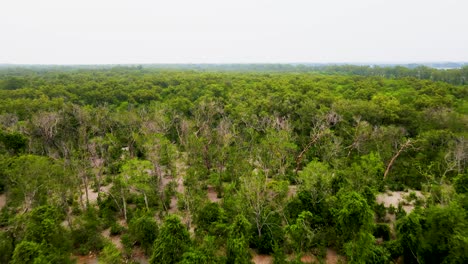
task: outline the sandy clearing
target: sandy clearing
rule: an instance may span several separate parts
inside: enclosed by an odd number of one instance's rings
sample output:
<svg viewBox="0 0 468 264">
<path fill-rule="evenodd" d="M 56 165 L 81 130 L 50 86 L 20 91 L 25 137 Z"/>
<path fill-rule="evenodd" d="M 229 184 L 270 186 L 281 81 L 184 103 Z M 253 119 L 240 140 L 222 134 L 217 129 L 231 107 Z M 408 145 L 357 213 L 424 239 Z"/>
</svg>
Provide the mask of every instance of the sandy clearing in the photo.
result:
<svg viewBox="0 0 468 264">
<path fill-rule="evenodd" d="M 252 262 L 256 264 L 272 264 L 274 260 L 272 256 L 268 255 L 264 255 L 260 254 L 261 255 L 254 254 L 253 259 L 252 257 Z"/>
<path fill-rule="evenodd" d="M 110 228 L 104 230 L 101 234 L 106 238 L 110 240 L 120 251 L 123 250 L 123 246 L 121 242 L 120 236 L 119 235 L 113 236 L 110 235 Z"/>
<path fill-rule="evenodd" d="M 208 185 L 207 188 L 207 194 L 209 201 L 216 203 L 218 203 L 221 199 L 219 198 L 214 186 Z"/>
<path fill-rule="evenodd" d="M 97 202 L 98 194 L 97 190 L 96 192 L 89 184 L 88 189 L 88 198 L 90 203 L 92 204 Z M 101 186 L 101 188 L 100 188 L 102 193 L 108 193 L 109 191 L 112 187 L 112 183 L 110 184 L 105 186 Z M 86 202 L 86 190 L 84 189 L 82 189 L 82 196 L 83 202 Z"/>
<path fill-rule="evenodd" d="M 407 212 L 405 213 L 410 213 L 414 208 L 414 201 L 408 203 L 405 198 L 406 197 L 412 192 L 414 192 L 418 198 L 420 198 L 424 199 L 424 195 L 419 191 L 411 191 L 411 190 L 407 192 L 398 191 L 392 192 L 381 193 L 376 196 L 376 200 L 379 204 L 383 203 L 385 207 L 389 208 L 391 204 L 394 208 L 398 208 L 398 204 L 401 202 L 404 204 L 403 209 Z"/>
<path fill-rule="evenodd" d="M 339 255 L 334 249 L 327 248 L 326 259 L 326 263 L 329 264 L 336 264 L 342 262 L 342 263 L 346 263 L 346 262 L 344 257 Z"/>
<path fill-rule="evenodd" d="M 296 185 L 289 185 L 288 188 L 288 192 L 287 197 L 289 198 L 294 197 L 297 193 L 298 186 Z"/>
<path fill-rule="evenodd" d="M 76 263 L 79 264 L 98 264 L 98 261 L 97 256 L 93 255 L 89 255 L 85 256 L 76 256 Z"/>
</svg>

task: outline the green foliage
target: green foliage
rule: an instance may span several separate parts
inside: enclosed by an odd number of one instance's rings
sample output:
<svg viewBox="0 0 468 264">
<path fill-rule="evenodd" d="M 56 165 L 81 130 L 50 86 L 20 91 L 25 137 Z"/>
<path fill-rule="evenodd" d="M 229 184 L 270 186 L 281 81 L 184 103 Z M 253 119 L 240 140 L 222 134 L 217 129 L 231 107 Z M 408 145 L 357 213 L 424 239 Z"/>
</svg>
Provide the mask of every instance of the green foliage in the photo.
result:
<svg viewBox="0 0 468 264">
<path fill-rule="evenodd" d="M 205 236 L 201 242 L 198 247 L 192 246 L 188 251 L 183 254 L 182 259 L 180 263 L 187 263 L 185 264 L 194 263 L 224 263 L 223 259 L 218 256 L 217 255 L 218 248 L 217 247 L 215 241 L 216 238 L 213 236 Z"/>
<path fill-rule="evenodd" d="M 129 224 L 129 233 L 134 240 L 139 243 L 141 247 L 145 250 L 146 254 L 150 253 L 149 251 L 151 248 L 158 235 L 159 228 L 154 218 L 146 215 L 141 216 L 133 218 Z"/>
<path fill-rule="evenodd" d="M 384 224 L 380 223 L 376 225 L 373 232 L 374 237 L 378 238 L 382 238 L 384 241 L 388 241 L 390 238 L 391 232 L 390 228 L 388 224 Z"/>
<path fill-rule="evenodd" d="M 197 231 L 202 231 L 212 233 L 218 235 L 222 235 L 218 227 L 227 221 L 224 211 L 218 203 L 207 203 L 203 208 L 199 209 L 195 218 L 195 222 L 197 226 Z"/>
<path fill-rule="evenodd" d="M 120 235 L 125 229 L 124 227 L 119 224 L 115 222 L 111 224 L 110 231 L 110 235 L 114 236 L 116 235 Z"/>
<path fill-rule="evenodd" d="M 113 243 L 109 242 L 108 241 L 104 247 L 100 255 L 99 254 L 99 259 L 98 263 L 101 264 L 116 264 L 123 263 L 122 257 L 120 252 Z"/>
<path fill-rule="evenodd" d="M 261 253 L 274 253 L 276 263 L 286 263 L 285 254 L 309 252 L 319 256 L 325 247 L 337 248 L 351 263 L 387 263 L 402 256 L 406 263 L 465 263 L 467 248 L 466 211 L 468 207 L 466 161 L 467 69 L 439 70 L 427 68 L 345 66 L 239 65 L 223 66 L 224 72 L 206 72 L 198 69 L 214 69 L 207 65 L 186 66 L 192 71 L 162 71 L 151 66 L 90 69 L 59 68 L 0 69 L 0 190 L 7 203 L 1 214 L 0 262 L 67 263 L 72 247 L 79 254 L 100 253 L 102 262 L 117 263 L 123 258 L 114 246 L 105 244 L 101 232 L 110 226 L 112 234 L 122 234 L 126 257 L 130 257 L 134 246 L 141 246 L 151 257 L 151 263 L 250 263 L 251 247 Z M 408 216 L 401 205 L 387 211 L 397 217 L 396 240 L 390 240 L 389 225 L 373 223 L 384 221 L 386 209 L 375 203 L 377 192 L 385 192 L 387 188 L 392 190 L 421 189 L 428 203 L 411 194 L 410 201 L 418 207 Z M 190 241 L 189 233 L 175 216 L 163 217 L 169 208 L 196 226 L 194 242 Z M 83 201 L 85 186 L 100 191 L 97 205 Z M 128 232 L 116 222 L 123 215 L 129 224 Z M 210 198 L 216 190 L 218 201 L 209 204 L 206 191 L 208 185 Z M 176 181 L 166 184 L 168 178 L 183 178 L 183 189 Z M 65 228 L 60 224 L 66 214 L 71 224 Z M 178 199 L 178 208 L 170 208 L 171 199 Z M 372 234 L 386 241 L 377 246 Z M 407 139 L 414 145 L 400 151 Z M 160 233 L 154 215 L 162 219 Z M 234 72 L 248 68 L 253 72 Z M 382 176 L 388 167 L 389 177 Z"/>
<path fill-rule="evenodd" d="M 383 247 L 389 252 L 391 260 L 392 259 L 396 259 L 401 256 L 402 256 L 403 252 L 403 249 L 401 244 L 399 240 L 391 240 L 383 243 Z"/>
<path fill-rule="evenodd" d="M 150 263 L 154 264 L 159 263 L 178 263 L 182 259 L 182 255 L 188 250 L 191 244 L 190 236 L 186 228 L 182 224 L 177 216 L 173 215 L 169 215 L 164 219 L 164 223 L 161 227 L 160 232 L 156 240 L 154 241 L 153 252 Z"/>
<path fill-rule="evenodd" d="M 423 259 L 427 262 L 437 262 L 441 263 L 448 262 L 464 262 L 468 261 L 468 252 L 464 249 L 468 249 L 468 240 L 462 235 L 468 233 L 468 228 L 467 213 L 455 203 L 453 203 L 445 207 L 437 206 L 429 208 L 426 212 L 426 218 L 424 224 L 423 238 L 424 243 L 420 253 Z"/>
<path fill-rule="evenodd" d="M 14 249 L 15 249 L 14 244 L 14 238 L 13 238 L 11 233 L 10 232 L 0 231 L 0 263 L 9 263 L 12 257 Z"/>
<path fill-rule="evenodd" d="M 79 219 L 77 219 L 78 227 L 73 229 L 71 233 L 72 243 L 78 254 L 85 255 L 91 252 L 99 252 L 104 246 L 104 239 L 100 233 L 101 229 L 101 224 L 100 220 L 97 215 L 97 212 L 93 209 L 89 207 Z"/>
<path fill-rule="evenodd" d="M 345 174 L 349 175 L 353 189 L 359 191 L 363 191 L 365 187 L 369 188 L 380 189 L 383 184 L 382 178 L 384 173 L 384 165 L 379 155 L 374 153 L 369 153 L 371 154 L 360 156 L 359 161 L 352 164 L 349 172 Z"/>
<path fill-rule="evenodd" d="M 49 263 L 54 264 L 62 264 L 73 263 L 70 259 L 68 254 L 58 251 L 54 248 L 47 245 L 46 244 L 23 240 L 18 244 L 16 245 L 11 262 L 9 263 L 16 264 L 30 263 L 37 264 L 45 264 Z"/>
<path fill-rule="evenodd" d="M 23 135 L 19 133 L 15 132 L 11 133 L 5 133 L 1 131 L 0 132 L 0 143 L 3 143 L 5 149 L 9 151 L 10 153 L 17 154 L 24 152 L 26 150 L 27 142 L 28 142 L 27 138 Z"/>
<path fill-rule="evenodd" d="M 9 180 L 9 185 L 11 193 L 11 200 L 13 204 L 21 204 L 29 209 L 37 205 L 46 204 L 48 200 L 51 200 L 50 193 L 54 186 L 60 182 L 60 178 L 63 177 L 63 168 L 59 162 L 56 162 L 46 157 L 34 155 L 24 155 L 11 159 L 5 172 Z"/>
<path fill-rule="evenodd" d="M 296 220 L 294 224 L 286 225 L 286 232 L 294 245 L 295 251 L 298 253 L 305 252 L 309 249 L 314 248 L 320 246 L 320 234 L 321 230 L 320 226 L 316 226 L 315 219 L 316 219 L 312 213 L 308 211 L 303 211 Z"/>
<path fill-rule="evenodd" d="M 27 241 L 23 241 L 16 246 L 14 251 L 13 256 L 11 263 L 14 264 L 32 263 L 36 264 L 48 263 L 46 260 L 45 255 L 41 249 L 41 245 L 35 242 Z"/>
<path fill-rule="evenodd" d="M 243 215 L 239 214 L 234 220 L 234 221 L 230 227 L 227 244 L 227 251 L 226 256 L 227 258 L 226 263 L 231 264 L 244 264 L 251 263 L 251 257 L 249 249 L 249 242 L 251 231 L 251 225 L 248 221 Z"/>
<path fill-rule="evenodd" d="M 69 242 L 69 233 L 61 226 L 62 216 L 58 210 L 59 209 L 49 206 L 40 206 L 31 211 L 28 216 L 25 229 L 24 240 L 44 244 L 63 254 L 68 254 L 71 250 L 71 245 Z"/>
<path fill-rule="evenodd" d="M 275 212 L 269 213 L 268 221 L 266 224 L 266 228 L 263 229 L 261 236 L 259 236 L 257 230 L 252 230 L 253 233 L 251 241 L 253 246 L 257 249 L 259 253 L 264 254 L 268 254 L 273 252 L 273 248 L 275 244 L 282 244 L 284 239 L 284 231 L 281 226 L 282 222 L 282 219 L 279 214 Z"/>
<path fill-rule="evenodd" d="M 420 248 L 422 238 L 422 234 L 423 230 L 421 224 L 421 216 L 415 213 L 412 213 L 407 216 L 403 218 L 398 221 L 397 228 L 399 240 L 403 249 L 403 255 L 406 263 L 412 263 L 419 262 L 418 252 Z"/>
<path fill-rule="evenodd" d="M 365 199 L 359 194 L 355 192 L 346 192 L 344 191 L 338 194 L 338 203 L 334 213 L 337 223 L 337 225 L 340 229 L 345 240 L 352 239 L 361 232 L 368 232 L 372 230 L 373 226 L 373 212 L 370 207 L 367 203 Z M 364 241 L 367 241 L 366 234 L 359 237 L 365 237 Z"/>
<path fill-rule="evenodd" d="M 382 203 L 378 204 L 375 204 L 374 207 L 374 211 L 376 215 L 378 221 L 383 222 L 387 213 L 387 210 L 384 204 Z M 389 213 L 391 213 L 390 210 L 389 208 Z"/>
<path fill-rule="evenodd" d="M 371 251 L 368 256 L 364 259 L 364 263 L 380 264 L 385 263 L 390 263 L 391 255 L 389 251 L 384 247 L 375 245 L 370 245 Z"/>
<path fill-rule="evenodd" d="M 382 263 L 380 262 L 371 262 L 368 260 L 373 260 L 375 254 L 373 254 L 374 238 L 370 233 L 360 232 L 354 235 L 354 239 L 344 244 L 344 249 L 345 253 L 348 258 L 349 263 Z"/>
<path fill-rule="evenodd" d="M 457 193 L 464 194 L 468 193 L 468 173 L 463 173 L 465 174 L 460 174 L 455 178 L 454 185 L 455 189 Z"/>
<path fill-rule="evenodd" d="M 210 263 L 208 260 L 208 258 L 203 252 L 191 249 L 183 254 L 182 259 L 179 263 L 182 264 L 201 264 Z"/>
</svg>

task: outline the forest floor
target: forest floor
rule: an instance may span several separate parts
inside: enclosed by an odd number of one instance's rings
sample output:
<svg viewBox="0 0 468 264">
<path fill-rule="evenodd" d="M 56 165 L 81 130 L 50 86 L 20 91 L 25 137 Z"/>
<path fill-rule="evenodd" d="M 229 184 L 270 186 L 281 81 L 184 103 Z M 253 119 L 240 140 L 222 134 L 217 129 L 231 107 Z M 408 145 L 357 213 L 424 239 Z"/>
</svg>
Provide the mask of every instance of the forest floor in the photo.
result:
<svg viewBox="0 0 468 264">
<path fill-rule="evenodd" d="M 211 202 L 215 203 L 219 203 L 221 200 L 221 198 L 218 198 L 218 193 L 216 191 L 214 186 L 208 185 L 207 188 L 207 192 L 208 200 Z"/>
<path fill-rule="evenodd" d="M 88 199 L 90 204 L 97 204 L 98 192 L 94 190 L 94 189 L 90 184 L 88 187 Z M 109 192 L 113 185 L 112 186 L 112 183 L 105 186 L 101 186 L 100 191 L 103 193 L 109 193 Z M 86 202 L 86 190 L 84 189 L 82 189 L 82 199 L 85 204 Z"/>
<path fill-rule="evenodd" d="M 110 241 L 121 251 L 123 250 L 123 246 L 121 242 L 121 236 L 119 235 L 111 235 L 110 232 L 110 228 L 108 228 L 101 232 L 101 234 L 102 236 Z M 125 220 L 126 219 L 119 219 L 118 222 L 118 224 L 126 228 L 128 228 L 128 226 Z"/>
<path fill-rule="evenodd" d="M 98 264 L 98 260 L 97 256 L 93 255 L 88 255 L 84 256 L 75 256 L 76 263 L 79 264 Z"/>
<path fill-rule="evenodd" d="M 411 192 L 415 192 L 417 199 L 425 199 L 424 195 L 419 191 L 410 190 L 406 192 L 400 191 L 388 191 L 384 193 L 381 193 L 376 196 L 376 202 L 379 204 L 384 204 L 385 207 L 388 208 L 392 206 L 396 209 L 401 202 L 402 204 L 402 208 L 407 214 L 411 212 L 415 207 L 415 201 L 413 200 L 410 201 L 408 198 Z M 386 217 L 386 221 L 393 223 L 396 221 L 396 214 L 391 214 L 387 212 Z"/>
<path fill-rule="evenodd" d="M 417 198 L 419 199 L 424 198 L 424 195 L 419 191 L 415 191 L 411 190 L 407 192 L 397 191 L 382 193 L 377 195 L 376 198 L 377 203 L 383 203 L 385 207 L 389 208 L 391 204 L 393 206 L 398 209 L 398 205 L 401 201 L 402 205 L 402 206 L 406 213 L 409 213 L 415 208 L 414 201 L 408 201 L 407 197 L 409 196 L 411 192 L 415 193 Z"/>
<path fill-rule="evenodd" d="M 274 259 L 273 258 L 273 257 L 269 255 L 259 254 L 253 254 L 252 262 L 256 264 L 272 264 Z"/>
<path fill-rule="evenodd" d="M 325 261 L 324 263 L 329 264 L 346 263 L 345 259 L 344 257 L 339 255 L 336 251 L 328 247 L 327 251 Z M 261 254 L 257 254 L 253 254 L 252 262 L 256 264 L 273 264 L 274 260 L 273 256 L 269 255 Z M 319 259 L 315 256 L 311 254 L 306 254 L 301 257 L 301 262 L 304 263 L 321 263 Z M 290 261 L 295 259 L 295 255 L 290 255 L 286 258 Z"/>
</svg>

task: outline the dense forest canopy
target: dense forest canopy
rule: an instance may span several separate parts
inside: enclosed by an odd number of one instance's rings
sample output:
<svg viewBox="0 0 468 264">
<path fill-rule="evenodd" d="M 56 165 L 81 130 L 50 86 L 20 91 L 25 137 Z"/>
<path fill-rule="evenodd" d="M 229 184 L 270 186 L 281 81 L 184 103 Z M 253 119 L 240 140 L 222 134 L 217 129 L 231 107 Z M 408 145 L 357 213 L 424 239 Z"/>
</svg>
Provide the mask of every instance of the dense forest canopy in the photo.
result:
<svg viewBox="0 0 468 264">
<path fill-rule="evenodd" d="M 145 66 L 101 68 L 48 67 L 0 68 L 0 263 L 71 263 L 94 254 L 103 263 L 252 263 L 260 254 L 276 263 L 296 263 L 315 261 L 361 263 L 468 263 L 468 68 L 441 70 L 425 67 L 312 66 L 288 65 L 252 66 L 246 70 L 233 65 L 216 70 L 189 68 L 183 70 Z"/>
</svg>

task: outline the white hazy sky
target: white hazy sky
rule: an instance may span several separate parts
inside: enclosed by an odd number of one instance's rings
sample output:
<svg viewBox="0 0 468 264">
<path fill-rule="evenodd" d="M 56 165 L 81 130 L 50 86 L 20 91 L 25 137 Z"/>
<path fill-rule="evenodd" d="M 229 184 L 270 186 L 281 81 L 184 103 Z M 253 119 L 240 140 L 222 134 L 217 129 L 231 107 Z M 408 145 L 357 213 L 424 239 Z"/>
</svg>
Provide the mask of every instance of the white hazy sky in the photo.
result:
<svg viewBox="0 0 468 264">
<path fill-rule="evenodd" d="M 259 62 L 270 63 L 293 62 L 417 62 L 440 61 L 468 61 L 468 0 L 262 0 L 155 0 L 151 1 L 139 0 L 126 1 L 112 0 L 0 0 L 0 63 L 45 64 L 158 63 L 240 63 Z"/>
</svg>

